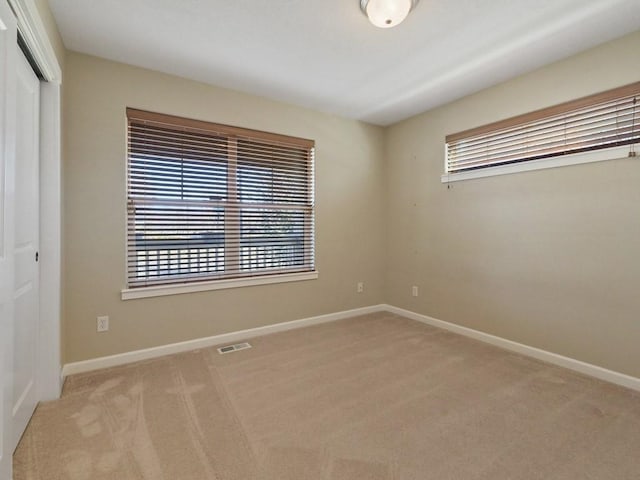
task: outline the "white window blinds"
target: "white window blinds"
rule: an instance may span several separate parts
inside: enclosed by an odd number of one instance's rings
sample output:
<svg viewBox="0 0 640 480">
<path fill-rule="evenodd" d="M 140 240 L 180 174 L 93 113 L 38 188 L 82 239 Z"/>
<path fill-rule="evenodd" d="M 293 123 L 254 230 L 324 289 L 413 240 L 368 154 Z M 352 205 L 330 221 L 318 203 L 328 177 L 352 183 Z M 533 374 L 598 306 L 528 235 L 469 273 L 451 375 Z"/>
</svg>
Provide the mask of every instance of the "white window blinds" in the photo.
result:
<svg viewBox="0 0 640 480">
<path fill-rule="evenodd" d="M 128 261 L 128 287 L 138 287 L 314 271 L 314 250 L 313 141 L 135 110 L 128 108 L 128 232 L 127 239 Z"/>
<path fill-rule="evenodd" d="M 455 134 L 446 137 L 446 173 L 457 173 L 564 155 L 639 143 L 640 139 L 640 82 L 563 104 Z"/>
</svg>

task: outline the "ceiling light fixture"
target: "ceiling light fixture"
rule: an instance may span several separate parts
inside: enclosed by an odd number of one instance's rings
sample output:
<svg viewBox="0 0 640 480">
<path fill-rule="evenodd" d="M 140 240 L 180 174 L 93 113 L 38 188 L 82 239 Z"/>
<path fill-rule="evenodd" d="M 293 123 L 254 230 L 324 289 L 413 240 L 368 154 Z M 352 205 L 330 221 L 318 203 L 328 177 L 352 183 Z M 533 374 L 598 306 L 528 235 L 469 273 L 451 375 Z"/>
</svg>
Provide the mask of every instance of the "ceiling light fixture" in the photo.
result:
<svg viewBox="0 0 640 480">
<path fill-rule="evenodd" d="M 407 16 L 411 10 L 415 7 L 419 0 L 360 0 L 360 8 L 368 17 L 371 23 L 376 26 L 382 28 L 388 28 L 393 27 L 401 23 Z"/>
</svg>

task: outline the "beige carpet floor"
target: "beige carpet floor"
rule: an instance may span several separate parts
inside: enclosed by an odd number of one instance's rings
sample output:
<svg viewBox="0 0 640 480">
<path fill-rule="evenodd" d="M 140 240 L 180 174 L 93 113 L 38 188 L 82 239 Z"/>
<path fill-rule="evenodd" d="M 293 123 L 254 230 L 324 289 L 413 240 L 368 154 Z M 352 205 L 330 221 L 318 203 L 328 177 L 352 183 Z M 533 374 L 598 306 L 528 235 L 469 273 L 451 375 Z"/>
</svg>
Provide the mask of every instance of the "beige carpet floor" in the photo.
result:
<svg viewBox="0 0 640 480">
<path fill-rule="evenodd" d="M 69 377 L 61 400 L 40 404 L 14 456 L 15 480 L 146 480 L 268 480 L 583 479 L 640 479 L 640 394 L 384 312 L 252 339 L 253 348 L 221 356 L 211 348 Z"/>
</svg>

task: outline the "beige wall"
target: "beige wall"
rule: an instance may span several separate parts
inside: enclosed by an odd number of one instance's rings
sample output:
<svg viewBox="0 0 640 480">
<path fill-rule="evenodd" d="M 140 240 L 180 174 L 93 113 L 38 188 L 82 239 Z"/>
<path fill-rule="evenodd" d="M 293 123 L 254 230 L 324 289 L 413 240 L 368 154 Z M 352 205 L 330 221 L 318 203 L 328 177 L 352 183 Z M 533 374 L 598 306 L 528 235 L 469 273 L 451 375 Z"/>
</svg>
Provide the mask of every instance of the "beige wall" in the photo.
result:
<svg viewBox="0 0 640 480">
<path fill-rule="evenodd" d="M 388 303 L 625 373 L 640 377 L 640 157 L 457 182 L 449 189 L 442 184 L 444 135 L 640 80 L 640 32 L 636 33 L 395 125 L 386 132 L 388 228 L 388 244 L 385 299 Z M 411 298 L 411 285 L 420 286 L 420 297 Z"/>
<path fill-rule="evenodd" d="M 384 162 L 383 129 L 376 127 L 183 79 L 75 53 L 67 52 L 65 78 L 65 201 L 64 205 L 65 267 L 64 289 L 65 311 L 65 361 L 70 362 L 380 303 L 383 299 L 384 219 L 380 212 L 383 207 Z M 126 125 L 125 110 L 127 106 L 312 139 L 316 140 L 316 256 L 319 280 L 124 301 L 120 301 L 120 291 L 125 285 L 125 170 Z M 111 327 L 108 333 L 96 334 L 96 315 L 110 315 Z M 356 294 L 356 281 L 365 281 L 365 293 Z"/>
<path fill-rule="evenodd" d="M 447 134 L 639 80 L 640 64 L 635 60 L 640 47 L 639 32 L 413 118 L 385 129 L 68 51 L 65 74 L 65 322 L 65 362 L 74 361 L 384 302 L 640 377 L 640 298 L 636 289 L 640 282 L 640 167 L 638 160 L 626 159 L 458 182 L 449 189 L 439 182 L 443 167 L 443 138 Z M 125 273 L 125 111 L 127 106 L 316 139 L 317 253 L 319 280 L 127 301 L 119 300 Z M 111 332 L 96 334 L 95 316 L 110 315 Z M 365 281 L 365 294 L 355 293 L 355 282 Z M 411 285 L 420 286 L 420 297 L 411 298 Z"/>
</svg>

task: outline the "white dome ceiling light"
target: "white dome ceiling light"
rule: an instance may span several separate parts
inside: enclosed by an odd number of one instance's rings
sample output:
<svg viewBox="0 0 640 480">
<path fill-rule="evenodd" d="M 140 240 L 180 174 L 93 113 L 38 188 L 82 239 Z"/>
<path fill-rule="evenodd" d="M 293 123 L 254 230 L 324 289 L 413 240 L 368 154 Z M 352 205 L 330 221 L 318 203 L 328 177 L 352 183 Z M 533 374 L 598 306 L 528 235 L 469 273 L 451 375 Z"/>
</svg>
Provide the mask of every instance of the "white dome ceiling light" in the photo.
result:
<svg viewBox="0 0 640 480">
<path fill-rule="evenodd" d="M 382 28 L 391 28 L 401 23 L 406 18 L 409 13 L 417 4 L 419 0 L 360 0 L 360 8 L 368 17 L 371 23 L 376 26 Z"/>
</svg>

